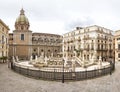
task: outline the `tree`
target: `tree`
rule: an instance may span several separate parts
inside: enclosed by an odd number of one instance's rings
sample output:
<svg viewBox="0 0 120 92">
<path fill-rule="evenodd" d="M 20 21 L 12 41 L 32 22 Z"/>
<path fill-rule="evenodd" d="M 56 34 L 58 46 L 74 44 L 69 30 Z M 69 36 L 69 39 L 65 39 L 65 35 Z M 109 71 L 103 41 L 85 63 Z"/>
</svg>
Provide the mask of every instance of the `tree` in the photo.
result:
<svg viewBox="0 0 120 92">
<path fill-rule="evenodd" d="M 81 54 L 79 53 L 83 51 L 80 49 L 76 50 L 78 49 L 73 50 L 77 53 L 77 57 L 78 56 Z"/>
<path fill-rule="evenodd" d="M 6 62 L 7 58 L 7 56 L 2 56 L 1 58 L 0 56 L 0 60 L 4 61 L 3 62 L 3 63 Z"/>
</svg>

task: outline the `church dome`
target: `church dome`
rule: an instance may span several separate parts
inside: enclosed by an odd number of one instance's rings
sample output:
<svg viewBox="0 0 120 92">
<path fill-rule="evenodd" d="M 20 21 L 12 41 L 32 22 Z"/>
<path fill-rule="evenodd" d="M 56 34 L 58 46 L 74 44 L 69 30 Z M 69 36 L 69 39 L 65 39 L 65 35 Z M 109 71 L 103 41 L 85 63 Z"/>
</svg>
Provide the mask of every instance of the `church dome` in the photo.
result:
<svg viewBox="0 0 120 92">
<path fill-rule="evenodd" d="M 29 30 L 29 22 L 27 17 L 25 16 L 24 11 L 22 8 L 20 11 L 20 14 L 18 18 L 16 19 L 15 24 L 15 29 L 19 31 L 25 31 Z"/>
<path fill-rule="evenodd" d="M 25 16 L 24 11 L 25 10 L 21 9 L 19 17 L 17 18 L 15 23 L 20 24 L 29 24 L 28 18 Z"/>
</svg>

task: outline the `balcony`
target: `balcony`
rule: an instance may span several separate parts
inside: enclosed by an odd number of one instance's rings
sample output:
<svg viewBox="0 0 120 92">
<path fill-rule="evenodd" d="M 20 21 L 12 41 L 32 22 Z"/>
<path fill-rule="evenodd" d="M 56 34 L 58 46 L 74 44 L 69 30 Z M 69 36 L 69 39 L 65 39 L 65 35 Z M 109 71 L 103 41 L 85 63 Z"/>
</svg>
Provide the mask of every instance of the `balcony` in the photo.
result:
<svg viewBox="0 0 120 92">
<path fill-rule="evenodd" d="M 75 39 L 80 42 L 82 40 L 80 39 Z"/>
<path fill-rule="evenodd" d="M 94 50 L 94 48 L 90 48 L 90 50 Z"/>
<path fill-rule="evenodd" d="M 108 40 L 108 38 L 98 37 L 97 38 L 97 39 L 102 40 Z"/>
<path fill-rule="evenodd" d="M 83 49 L 89 51 L 91 49 L 89 48 L 85 48 Z"/>
<path fill-rule="evenodd" d="M 102 49 L 104 48 L 98 48 L 95 50 L 100 51 L 107 51 L 109 49 L 104 49 L 106 48 Z"/>
<path fill-rule="evenodd" d="M 117 52 L 120 52 L 120 49 L 116 49 Z"/>
<path fill-rule="evenodd" d="M 83 40 L 88 40 L 93 39 L 93 37 L 84 37 Z"/>
</svg>

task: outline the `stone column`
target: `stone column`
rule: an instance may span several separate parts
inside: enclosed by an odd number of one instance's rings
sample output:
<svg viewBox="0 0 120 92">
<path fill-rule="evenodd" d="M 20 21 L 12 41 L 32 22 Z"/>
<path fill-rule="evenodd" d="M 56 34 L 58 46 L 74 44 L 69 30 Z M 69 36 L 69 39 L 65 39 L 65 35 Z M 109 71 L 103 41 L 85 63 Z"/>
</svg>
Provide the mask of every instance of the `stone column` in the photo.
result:
<svg viewBox="0 0 120 92">
<path fill-rule="evenodd" d="M 30 56 L 30 59 L 29 64 L 32 64 L 32 56 Z"/>
<path fill-rule="evenodd" d="M 13 62 L 15 62 L 15 59 L 13 55 L 12 58 Z"/>
<path fill-rule="evenodd" d="M 44 62 L 47 67 L 48 63 L 47 60 L 48 60 L 47 56 L 45 56 Z"/>
</svg>

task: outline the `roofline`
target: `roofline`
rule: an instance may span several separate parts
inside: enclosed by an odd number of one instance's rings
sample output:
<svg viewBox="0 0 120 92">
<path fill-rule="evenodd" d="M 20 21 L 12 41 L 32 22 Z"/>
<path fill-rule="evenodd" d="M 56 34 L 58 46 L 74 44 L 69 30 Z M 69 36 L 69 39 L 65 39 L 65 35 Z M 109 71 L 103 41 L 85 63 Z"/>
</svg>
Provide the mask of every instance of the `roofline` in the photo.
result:
<svg viewBox="0 0 120 92">
<path fill-rule="evenodd" d="M 1 23 L 9 30 L 10 30 L 8 26 L 0 19 L 0 23 Z"/>
<path fill-rule="evenodd" d="M 56 34 L 46 33 L 41 33 L 35 32 L 31 34 L 39 34 L 50 35 L 61 36 L 63 35 Z"/>
<path fill-rule="evenodd" d="M 113 32 L 113 30 L 109 29 L 106 28 L 101 26 L 95 25 L 90 25 L 92 26 L 82 27 L 84 29 L 85 28 L 94 27 L 94 26 L 106 29 L 107 30 L 111 30 L 109 31 Z M 76 31 L 76 29 L 72 29 L 74 30 L 68 32 L 64 34 L 63 35 Z M 77 25 L 75 28 L 78 27 Z"/>
</svg>

